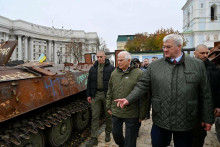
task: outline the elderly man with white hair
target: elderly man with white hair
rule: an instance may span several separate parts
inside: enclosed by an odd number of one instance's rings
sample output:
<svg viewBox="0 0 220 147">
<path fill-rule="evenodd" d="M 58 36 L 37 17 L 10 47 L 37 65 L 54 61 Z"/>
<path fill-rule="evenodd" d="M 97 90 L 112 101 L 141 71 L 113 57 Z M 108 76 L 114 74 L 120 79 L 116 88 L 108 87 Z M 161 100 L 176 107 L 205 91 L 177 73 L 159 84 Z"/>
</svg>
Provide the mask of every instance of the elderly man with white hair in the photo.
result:
<svg viewBox="0 0 220 147">
<path fill-rule="evenodd" d="M 106 108 L 108 111 L 112 116 L 113 127 L 112 131 L 113 137 L 116 143 L 117 144 L 121 147 L 135 147 L 136 145 L 136 140 L 138 132 L 138 122 L 144 119 L 146 112 L 147 102 L 145 98 L 145 100 L 137 101 L 123 109 L 117 107 L 117 103 L 113 101 L 121 97 L 126 97 L 133 89 L 137 82 L 140 78 L 142 75 L 143 71 L 142 71 L 133 64 L 129 64 L 131 63 L 131 55 L 127 51 L 123 51 L 118 54 L 118 68 L 113 71 L 109 81 L 109 83 L 107 95 Z M 125 123 L 126 130 L 125 133 L 125 138 L 123 135 L 123 123 Z"/>
<path fill-rule="evenodd" d="M 163 46 L 164 58 L 159 59 L 151 63 L 146 71 L 138 82 L 133 91 L 125 98 L 115 100 L 120 107 L 130 106 L 150 90 L 152 91 L 152 117 L 153 123 L 151 132 L 152 144 L 153 147 L 162 147 L 169 146 L 173 135 L 174 145 L 176 147 L 192 147 L 192 129 L 196 126 L 198 117 L 200 114 L 200 122 L 206 131 L 210 130 L 214 120 L 212 102 L 208 85 L 205 66 L 201 60 L 191 57 L 185 55 L 181 50 L 183 44 L 183 40 L 181 36 L 176 34 L 171 34 L 164 37 L 163 42 Z"/>
</svg>

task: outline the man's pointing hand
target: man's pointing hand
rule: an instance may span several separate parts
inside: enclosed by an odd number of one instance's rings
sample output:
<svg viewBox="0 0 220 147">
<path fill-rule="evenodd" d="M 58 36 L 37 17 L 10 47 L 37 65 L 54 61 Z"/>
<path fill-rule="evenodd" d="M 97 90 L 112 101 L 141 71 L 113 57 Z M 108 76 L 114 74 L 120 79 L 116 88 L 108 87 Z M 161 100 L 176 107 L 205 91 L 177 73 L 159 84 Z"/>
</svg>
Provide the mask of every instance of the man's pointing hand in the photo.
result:
<svg viewBox="0 0 220 147">
<path fill-rule="evenodd" d="M 129 104 L 129 103 L 127 99 L 123 98 L 124 99 L 117 99 L 113 101 L 117 102 L 117 107 L 125 108 L 123 107 Z"/>
</svg>

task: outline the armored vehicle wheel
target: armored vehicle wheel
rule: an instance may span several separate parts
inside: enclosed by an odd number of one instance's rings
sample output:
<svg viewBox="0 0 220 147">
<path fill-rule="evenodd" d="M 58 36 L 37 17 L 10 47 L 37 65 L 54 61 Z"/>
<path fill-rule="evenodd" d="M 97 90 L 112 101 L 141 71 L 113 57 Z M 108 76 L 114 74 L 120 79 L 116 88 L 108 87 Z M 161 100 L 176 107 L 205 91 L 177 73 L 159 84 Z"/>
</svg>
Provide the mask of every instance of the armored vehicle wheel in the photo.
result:
<svg viewBox="0 0 220 147">
<path fill-rule="evenodd" d="M 57 125 L 51 127 L 47 132 L 48 135 L 47 136 L 48 138 L 47 139 L 49 144 L 53 147 L 57 147 L 62 145 L 70 138 L 72 131 L 73 126 L 72 123 L 72 117 L 68 117 L 66 120 L 62 120 L 62 122 L 57 123 Z"/>
<path fill-rule="evenodd" d="M 4 142 L 1 142 L 0 140 L 0 147 L 10 147 L 10 145 L 9 145 Z"/>
<path fill-rule="evenodd" d="M 30 134 L 30 138 L 26 140 L 24 139 L 21 140 L 21 144 L 17 146 L 17 145 L 12 146 L 15 147 L 45 147 L 45 141 L 43 133 L 39 130 L 38 129 L 38 133 L 35 134 L 31 133 Z"/>
<path fill-rule="evenodd" d="M 90 108 L 87 108 L 86 110 L 79 112 L 78 112 L 73 116 L 74 120 L 73 118 L 73 123 L 74 129 L 78 130 L 82 130 L 89 124 L 91 115 L 90 114 Z"/>
</svg>

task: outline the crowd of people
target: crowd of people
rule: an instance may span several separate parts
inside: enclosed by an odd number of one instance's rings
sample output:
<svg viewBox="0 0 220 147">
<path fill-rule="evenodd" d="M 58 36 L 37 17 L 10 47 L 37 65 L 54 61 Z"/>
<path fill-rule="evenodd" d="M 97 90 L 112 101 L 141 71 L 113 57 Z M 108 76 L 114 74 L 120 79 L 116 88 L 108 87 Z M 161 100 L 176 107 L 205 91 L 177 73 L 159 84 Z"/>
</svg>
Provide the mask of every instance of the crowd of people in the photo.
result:
<svg viewBox="0 0 220 147">
<path fill-rule="evenodd" d="M 181 36 L 177 34 L 171 34 L 164 37 L 163 42 L 163 49 L 164 57 L 159 59 L 156 57 L 152 58 L 150 63 L 148 58 L 145 58 L 142 63 L 136 58 L 132 59 L 131 53 L 123 51 L 118 54 L 118 67 L 114 68 L 107 59 L 104 51 L 97 51 L 97 60 L 89 72 L 87 87 L 87 99 L 91 106 L 92 111 L 91 134 L 91 139 L 86 146 L 94 146 L 98 144 L 97 134 L 98 128 L 98 121 L 103 107 L 104 109 L 106 122 L 105 137 L 105 141 L 108 142 L 111 140 L 110 133 L 112 133 L 115 143 L 121 147 L 136 147 L 136 142 L 140 125 L 142 120 L 150 118 L 150 110 L 152 110 L 152 117 L 151 142 L 153 147 L 164 147 L 169 146 L 172 139 L 175 147 L 202 147 L 207 133 L 215 122 L 216 130 L 219 140 L 220 119 L 219 121 L 220 111 L 220 70 L 208 58 L 209 50 L 206 45 L 201 44 L 197 46 L 194 53 L 194 57 L 186 56 L 182 50 L 183 40 Z M 123 124 L 125 124 L 125 137 L 123 134 Z"/>
</svg>

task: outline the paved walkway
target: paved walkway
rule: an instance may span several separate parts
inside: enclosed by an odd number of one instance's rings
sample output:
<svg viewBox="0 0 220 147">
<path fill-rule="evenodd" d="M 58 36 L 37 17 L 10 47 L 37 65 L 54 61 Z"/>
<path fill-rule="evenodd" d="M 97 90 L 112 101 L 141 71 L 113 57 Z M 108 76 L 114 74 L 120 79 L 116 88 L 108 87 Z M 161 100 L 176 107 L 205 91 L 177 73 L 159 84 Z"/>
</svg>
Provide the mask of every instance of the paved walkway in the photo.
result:
<svg viewBox="0 0 220 147">
<path fill-rule="evenodd" d="M 140 129 L 139 136 L 137 139 L 137 147 L 152 147 L 151 144 L 151 138 L 150 133 L 152 124 L 152 120 L 150 119 L 146 120 L 144 120 Z M 208 134 L 205 140 L 205 142 L 204 147 L 220 147 L 220 144 L 217 139 L 215 131 L 215 127 L 213 124 L 211 131 L 208 131 Z M 100 128 L 99 133 L 100 134 L 98 140 L 99 142 L 97 147 L 117 147 L 117 146 L 112 138 L 110 142 L 106 143 L 105 140 L 105 135 L 104 128 L 105 130 L 105 125 L 104 125 Z M 87 142 L 87 140 L 84 144 L 81 145 L 81 147 L 85 147 L 85 143 L 88 143 Z M 170 147 L 174 147 L 173 143 L 172 141 Z M 88 140 L 90 139 L 89 137 Z"/>
</svg>

